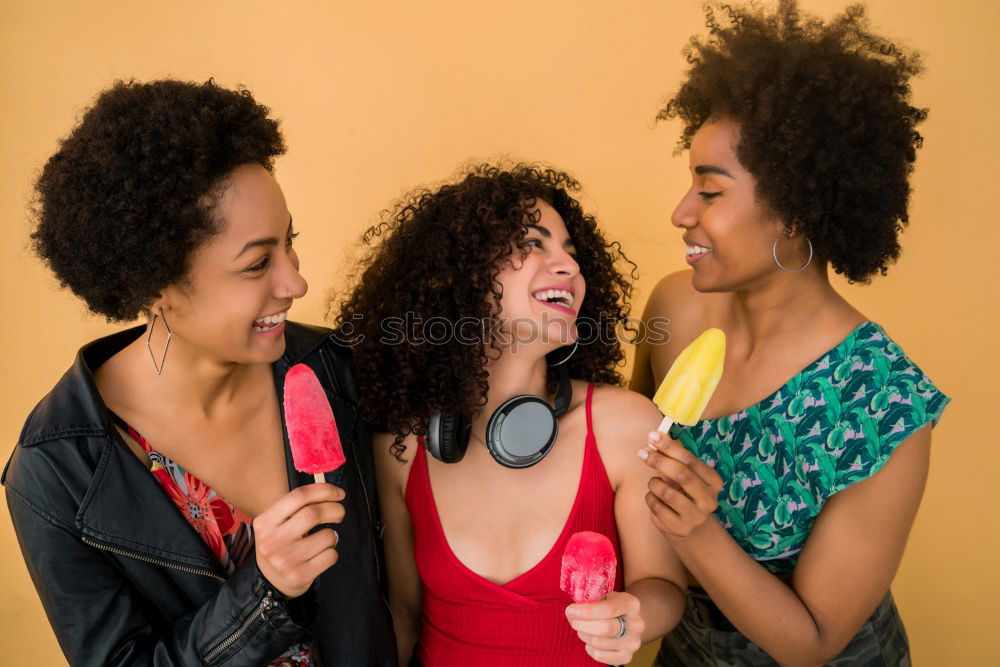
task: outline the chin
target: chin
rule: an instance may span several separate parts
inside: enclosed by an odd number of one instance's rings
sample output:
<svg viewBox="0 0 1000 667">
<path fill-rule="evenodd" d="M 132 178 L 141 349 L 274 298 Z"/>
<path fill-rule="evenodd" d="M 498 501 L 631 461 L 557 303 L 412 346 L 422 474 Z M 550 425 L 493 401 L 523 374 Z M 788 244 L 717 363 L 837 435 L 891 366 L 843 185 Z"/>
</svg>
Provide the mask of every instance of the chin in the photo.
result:
<svg viewBox="0 0 1000 667">
<path fill-rule="evenodd" d="M 282 357 L 286 348 L 286 342 L 283 334 L 278 337 L 269 341 L 252 341 L 246 350 L 243 359 L 237 361 L 237 363 L 250 364 L 262 364 L 260 363 L 272 364 Z"/>
<path fill-rule="evenodd" d="M 545 332 L 545 338 L 549 343 L 550 351 L 554 350 L 566 345 L 572 345 L 577 339 L 579 334 L 576 326 L 575 317 L 572 321 L 568 319 L 557 322 L 550 322 Z"/>
</svg>

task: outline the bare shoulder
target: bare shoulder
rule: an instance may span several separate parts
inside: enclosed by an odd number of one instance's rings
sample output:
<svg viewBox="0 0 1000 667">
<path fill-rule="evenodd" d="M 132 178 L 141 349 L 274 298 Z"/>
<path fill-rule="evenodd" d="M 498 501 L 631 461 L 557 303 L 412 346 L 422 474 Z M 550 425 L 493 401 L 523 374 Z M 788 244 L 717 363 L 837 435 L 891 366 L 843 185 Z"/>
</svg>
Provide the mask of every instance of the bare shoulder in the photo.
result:
<svg viewBox="0 0 1000 667">
<path fill-rule="evenodd" d="M 592 407 L 594 434 L 602 457 L 609 466 L 615 461 L 634 463 L 636 452 L 644 445 L 647 434 L 658 426 L 662 418 L 656 406 L 646 397 L 633 391 L 609 385 L 595 385 Z"/>
<path fill-rule="evenodd" d="M 595 384 L 593 398 L 592 409 L 594 414 L 595 426 L 598 416 L 610 417 L 613 422 L 617 416 L 617 421 L 640 419 L 647 417 L 655 418 L 659 413 L 654 404 L 646 397 L 633 391 L 617 386 L 602 384 Z"/>
<path fill-rule="evenodd" d="M 406 482 L 415 456 L 422 454 L 422 447 L 418 442 L 416 436 L 412 435 L 406 436 L 401 443 L 402 451 L 398 451 L 398 456 L 392 451 L 396 435 L 387 433 L 373 433 L 371 440 L 379 485 L 387 483 L 401 494 L 405 495 Z"/>
</svg>

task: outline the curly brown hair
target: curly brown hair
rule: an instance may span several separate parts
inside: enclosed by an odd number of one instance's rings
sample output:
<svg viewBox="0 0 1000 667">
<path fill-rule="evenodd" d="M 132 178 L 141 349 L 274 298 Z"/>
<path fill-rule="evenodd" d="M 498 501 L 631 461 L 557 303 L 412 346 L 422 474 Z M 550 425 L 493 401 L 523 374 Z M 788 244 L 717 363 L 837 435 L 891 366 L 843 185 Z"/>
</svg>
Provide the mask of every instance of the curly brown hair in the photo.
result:
<svg viewBox="0 0 1000 667">
<path fill-rule="evenodd" d="M 677 151 L 690 148 L 692 138 L 705 121 L 725 117 L 741 125 L 737 159 L 757 180 L 757 196 L 785 220 L 787 227 L 809 238 L 817 255 L 850 280 L 867 283 L 876 272 L 884 275 L 900 253 L 898 235 L 908 223 L 909 179 L 922 137 L 914 128 L 927 117 L 927 110 L 910 106 L 910 79 L 923 70 L 918 55 L 871 31 L 862 5 L 852 5 L 829 23 L 803 14 L 795 0 L 780 0 L 773 14 L 751 6 L 706 5 L 708 38 L 693 37 L 685 52 L 690 68 L 679 90 L 657 116 L 660 120 L 678 117 L 685 123 Z"/>
<path fill-rule="evenodd" d="M 476 413 L 485 405 L 488 388 L 487 360 L 500 349 L 497 340 L 486 337 L 487 344 L 436 344 L 418 339 L 406 344 L 386 344 L 384 322 L 408 312 L 425 322 L 436 317 L 453 324 L 467 317 L 492 326 L 501 294 L 497 274 L 511 261 L 515 246 L 520 247 L 529 223 L 537 218 L 536 201 L 546 201 L 560 214 L 576 247 L 576 259 L 588 286 L 577 320 L 604 330 L 580 331 L 581 344 L 567 363 L 571 378 L 620 385 L 624 353 L 613 329 L 627 319 L 632 289 L 630 282 L 617 266 L 630 265 L 629 274 L 634 279 L 636 266 L 624 255 L 618 242 L 607 242 L 594 220 L 569 193 L 579 190 L 579 183 L 565 172 L 530 164 L 517 164 L 507 167 L 481 164 L 465 169 L 459 181 L 433 189 L 420 188 L 405 197 L 364 235 L 363 242 L 369 248 L 335 320 L 336 335 L 353 347 L 353 365 L 361 415 L 378 430 L 397 435 L 392 451 L 399 458 L 405 435 L 423 432 L 425 418 L 437 411 Z"/>
<path fill-rule="evenodd" d="M 212 210 L 225 177 L 237 166 L 256 162 L 271 171 L 274 158 L 286 150 L 276 121 L 269 117 L 269 110 L 255 101 L 249 91 L 224 89 L 210 80 L 200 84 L 174 80 L 146 82 L 119 81 L 103 92 L 48 161 L 35 184 L 33 245 L 37 255 L 47 262 L 61 283 L 85 301 L 90 310 L 112 321 L 130 321 L 143 312 L 165 287 L 183 282 L 194 250 L 222 229 Z"/>
</svg>

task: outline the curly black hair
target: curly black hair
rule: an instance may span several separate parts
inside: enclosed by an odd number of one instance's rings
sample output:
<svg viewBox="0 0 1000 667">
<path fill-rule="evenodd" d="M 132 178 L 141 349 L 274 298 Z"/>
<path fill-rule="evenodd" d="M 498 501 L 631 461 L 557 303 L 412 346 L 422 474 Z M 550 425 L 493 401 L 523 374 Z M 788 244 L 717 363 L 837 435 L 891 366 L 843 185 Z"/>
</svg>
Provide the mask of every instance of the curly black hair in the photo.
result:
<svg viewBox="0 0 1000 667">
<path fill-rule="evenodd" d="M 274 157 L 286 151 L 278 124 L 246 89 L 230 90 L 209 81 L 201 84 L 172 80 L 147 82 L 119 81 L 103 92 L 45 166 L 35 185 L 33 244 L 36 254 L 48 263 L 63 287 L 68 287 L 87 304 L 89 310 L 113 321 L 130 321 L 144 312 L 166 286 L 183 283 L 193 251 L 222 228 L 212 211 L 227 175 L 237 166 L 254 162 L 272 171 Z"/>
<path fill-rule="evenodd" d="M 505 167 L 482 164 L 466 168 L 457 182 L 433 189 L 421 188 L 406 196 L 363 236 L 367 250 L 334 323 L 339 338 L 353 345 L 353 361 L 362 417 L 380 431 L 397 435 L 391 451 L 400 458 L 403 438 L 410 433 L 424 433 L 426 417 L 437 411 L 476 413 L 485 405 L 488 388 L 487 360 L 500 350 L 497 339 L 488 335 L 482 338 L 487 344 L 443 344 L 411 339 L 412 344 L 387 344 L 384 323 L 409 311 L 423 322 L 435 317 L 454 324 L 467 317 L 490 328 L 495 322 L 501 291 L 496 275 L 512 261 L 516 246 L 523 257 L 528 250 L 521 245 L 529 223 L 537 219 L 537 200 L 546 201 L 560 214 L 576 247 L 576 258 L 588 288 L 577 321 L 591 323 L 590 330 L 578 325 L 581 344 L 567 363 L 571 376 L 597 382 L 621 385 L 624 353 L 613 329 L 628 318 L 632 286 L 618 266 L 625 263 L 634 279 L 635 265 L 624 255 L 619 244 L 605 240 L 593 216 L 586 214 L 570 193 L 579 189 L 579 183 L 566 173 L 528 163 Z M 550 390 L 556 380 L 550 372 Z"/>
<path fill-rule="evenodd" d="M 729 118 L 741 126 L 737 157 L 757 181 L 757 196 L 786 222 L 787 227 L 809 238 L 817 255 L 853 282 L 868 282 L 877 271 L 883 275 L 900 254 L 898 235 L 908 222 L 909 178 L 922 137 L 914 128 L 927 117 L 927 110 L 910 106 L 910 79 L 922 71 L 920 56 L 871 31 L 863 6 L 854 4 L 828 23 L 802 13 L 795 0 L 780 0 L 773 14 L 751 6 L 706 5 L 708 38 L 693 37 L 685 51 L 690 67 L 679 90 L 658 114 L 658 119 L 680 118 L 685 125 L 677 151 L 690 148 L 693 135 L 707 120 Z"/>
</svg>

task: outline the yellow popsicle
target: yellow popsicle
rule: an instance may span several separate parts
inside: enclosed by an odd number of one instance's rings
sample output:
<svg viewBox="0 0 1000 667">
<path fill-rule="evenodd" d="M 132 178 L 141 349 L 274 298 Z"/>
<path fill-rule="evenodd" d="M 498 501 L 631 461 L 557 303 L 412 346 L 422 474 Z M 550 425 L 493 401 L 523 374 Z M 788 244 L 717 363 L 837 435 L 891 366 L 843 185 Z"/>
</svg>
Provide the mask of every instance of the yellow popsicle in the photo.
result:
<svg viewBox="0 0 1000 667">
<path fill-rule="evenodd" d="M 666 433 L 672 423 L 694 425 L 700 418 L 721 378 L 725 358 L 726 340 L 724 332 L 716 327 L 705 331 L 681 352 L 662 381 L 653 399 L 655 403 L 665 417 L 658 430 Z"/>
</svg>

